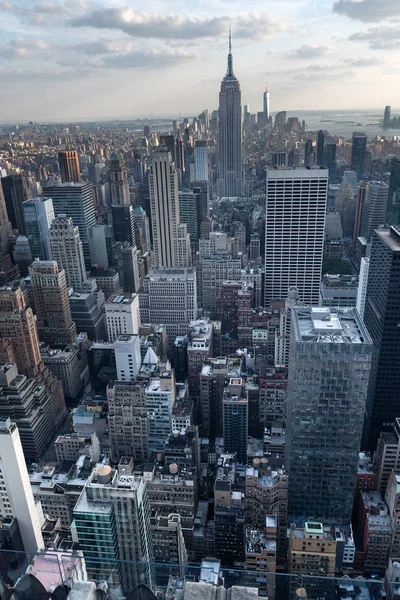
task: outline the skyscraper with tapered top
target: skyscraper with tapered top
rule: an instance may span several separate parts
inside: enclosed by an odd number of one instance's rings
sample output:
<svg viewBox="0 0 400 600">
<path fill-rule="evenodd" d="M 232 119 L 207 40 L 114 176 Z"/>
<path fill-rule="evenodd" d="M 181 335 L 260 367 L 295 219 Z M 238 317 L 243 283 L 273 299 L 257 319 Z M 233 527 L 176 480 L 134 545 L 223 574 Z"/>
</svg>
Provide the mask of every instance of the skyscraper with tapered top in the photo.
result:
<svg viewBox="0 0 400 600">
<path fill-rule="evenodd" d="M 240 83 L 233 73 L 233 61 L 231 49 L 231 32 L 229 32 L 229 47 L 227 72 L 221 83 L 221 88 L 219 96 L 219 170 L 218 195 L 223 196 L 240 196 L 243 192 L 243 183 L 242 142 L 242 121 L 241 98 Z"/>
</svg>

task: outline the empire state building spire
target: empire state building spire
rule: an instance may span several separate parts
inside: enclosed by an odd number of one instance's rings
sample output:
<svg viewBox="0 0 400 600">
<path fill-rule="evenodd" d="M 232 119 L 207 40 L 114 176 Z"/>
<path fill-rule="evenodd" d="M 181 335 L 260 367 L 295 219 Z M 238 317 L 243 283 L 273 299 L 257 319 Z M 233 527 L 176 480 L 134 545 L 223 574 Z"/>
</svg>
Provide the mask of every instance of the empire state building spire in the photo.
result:
<svg viewBox="0 0 400 600">
<path fill-rule="evenodd" d="M 229 49 L 228 58 L 227 73 L 227 77 L 234 77 L 233 72 L 233 60 L 232 53 L 231 34 L 231 29 L 229 26 Z"/>
</svg>

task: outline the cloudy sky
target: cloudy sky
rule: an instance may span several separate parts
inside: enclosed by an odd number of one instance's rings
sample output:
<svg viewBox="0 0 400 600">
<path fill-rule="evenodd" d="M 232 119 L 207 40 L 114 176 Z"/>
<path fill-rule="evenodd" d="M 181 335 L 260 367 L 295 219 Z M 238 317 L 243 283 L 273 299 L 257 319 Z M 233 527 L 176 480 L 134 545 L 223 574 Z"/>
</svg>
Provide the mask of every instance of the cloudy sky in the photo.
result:
<svg viewBox="0 0 400 600">
<path fill-rule="evenodd" d="M 219 82 L 226 69 L 227 37 L 229 24 L 233 31 L 234 72 L 241 82 L 242 104 L 249 104 L 252 112 L 261 111 L 261 99 L 267 80 L 271 96 L 271 110 L 383 108 L 385 104 L 400 106 L 400 0 L 153 0 L 147 3 L 143 0 L 0 0 L 0 121 L 138 117 L 196 114 L 205 108 L 214 109 L 218 103 Z"/>
</svg>

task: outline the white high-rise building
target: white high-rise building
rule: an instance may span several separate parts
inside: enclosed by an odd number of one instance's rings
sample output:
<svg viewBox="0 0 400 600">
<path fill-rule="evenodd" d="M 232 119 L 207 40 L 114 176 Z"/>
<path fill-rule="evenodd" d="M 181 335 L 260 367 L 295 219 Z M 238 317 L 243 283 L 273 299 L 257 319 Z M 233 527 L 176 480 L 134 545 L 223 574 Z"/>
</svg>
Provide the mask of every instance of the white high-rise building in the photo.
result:
<svg viewBox="0 0 400 600">
<path fill-rule="evenodd" d="M 356 307 L 362 319 L 364 318 L 364 315 L 366 298 L 368 279 L 370 260 L 368 257 L 362 257 L 361 260 L 360 268 L 358 289 L 357 296 Z"/>
<path fill-rule="evenodd" d="M 382 182 L 367 182 L 365 201 L 361 221 L 360 237 L 365 237 L 368 243 L 371 242 L 374 230 L 384 226 L 385 226 L 389 186 Z"/>
<path fill-rule="evenodd" d="M 119 381 L 125 382 L 134 380 L 139 372 L 141 365 L 141 357 L 139 337 L 138 335 L 119 335 L 114 343 L 114 348 L 118 382 Z"/>
<path fill-rule="evenodd" d="M 145 278 L 140 294 L 140 310 L 142 323 L 164 323 L 166 326 L 169 343 L 173 344 L 177 335 L 186 335 L 190 322 L 197 319 L 197 303 L 196 270 L 192 268 L 184 269 L 157 269 L 153 268 Z"/>
<path fill-rule="evenodd" d="M 82 245 L 78 227 L 74 226 L 72 218 L 68 217 L 64 214 L 59 214 L 53 221 L 50 229 L 49 236 L 51 258 L 57 262 L 60 269 L 64 269 L 67 281 L 67 285 L 77 291 L 81 291 L 87 279 Z"/>
<path fill-rule="evenodd" d="M 44 544 L 41 529 L 40 511 L 35 503 L 21 443 L 18 429 L 16 424 L 7 419 L 6 421 L 0 421 L 0 513 L 2 518 L 15 518 L 18 524 L 23 544 L 26 552 L 35 552 L 44 548 Z"/>
<path fill-rule="evenodd" d="M 185 224 L 180 224 L 179 210 L 178 177 L 175 165 L 172 161 L 170 152 L 163 150 L 153 153 L 149 176 L 150 196 L 152 229 L 153 233 L 154 259 L 155 265 L 159 267 L 187 267 L 191 265 L 190 239 Z"/>
<path fill-rule="evenodd" d="M 266 90 L 263 95 L 263 110 L 265 121 L 265 123 L 267 123 L 269 119 L 270 115 L 270 94 L 268 90 L 268 86 L 266 84 Z"/>
<path fill-rule="evenodd" d="M 159 376 L 151 377 L 145 392 L 149 429 L 149 449 L 155 451 L 164 449 L 169 436 L 172 432 L 171 427 L 173 408 L 175 404 L 175 378 L 174 371 L 168 361 L 163 368 Z"/>
<path fill-rule="evenodd" d="M 109 342 L 113 342 L 121 335 L 136 335 L 139 333 L 140 321 L 139 297 L 136 293 L 128 296 L 120 295 L 114 295 L 110 297 L 104 305 L 105 310 L 107 333 Z"/>
<path fill-rule="evenodd" d="M 233 60 L 231 50 L 231 37 L 229 33 L 229 48 L 227 72 L 221 83 L 221 88 L 219 96 L 219 168 L 218 195 L 232 197 L 240 196 L 243 192 L 244 183 L 243 178 L 242 145 L 242 120 L 241 97 L 240 83 L 233 73 Z"/>
<path fill-rule="evenodd" d="M 265 254 L 265 303 L 266 307 L 272 300 L 286 299 L 288 287 L 297 286 L 300 300 L 304 305 L 318 305 L 322 266 L 328 186 L 328 170 L 324 168 L 278 168 L 267 170 L 266 215 Z"/>
</svg>

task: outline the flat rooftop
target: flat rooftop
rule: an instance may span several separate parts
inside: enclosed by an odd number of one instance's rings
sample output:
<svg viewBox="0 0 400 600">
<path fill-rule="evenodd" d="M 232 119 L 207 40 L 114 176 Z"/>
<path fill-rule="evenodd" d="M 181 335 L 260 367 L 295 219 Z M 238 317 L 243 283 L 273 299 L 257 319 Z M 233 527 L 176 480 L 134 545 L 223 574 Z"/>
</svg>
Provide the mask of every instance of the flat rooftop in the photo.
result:
<svg viewBox="0 0 400 600">
<path fill-rule="evenodd" d="M 389 246 L 392 251 L 396 252 L 400 252 L 400 227 L 391 227 L 390 229 L 380 230 L 375 230 L 375 232 L 381 240 Z"/>
<path fill-rule="evenodd" d="M 106 305 L 125 305 L 130 304 L 135 300 L 136 294 L 131 295 L 133 296 L 119 295 L 113 295 L 107 300 Z"/>
<path fill-rule="evenodd" d="M 294 307 L 292 310 L 292 316 L 296 342 L 323 343 L 363 344 L 372 345 L 372 341 L 368 332 L 363 322 L 354 308 L 349 308 L 309 307 Z"/>
</svg>

